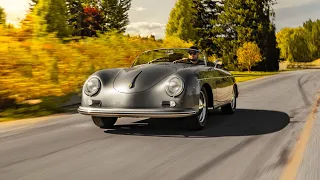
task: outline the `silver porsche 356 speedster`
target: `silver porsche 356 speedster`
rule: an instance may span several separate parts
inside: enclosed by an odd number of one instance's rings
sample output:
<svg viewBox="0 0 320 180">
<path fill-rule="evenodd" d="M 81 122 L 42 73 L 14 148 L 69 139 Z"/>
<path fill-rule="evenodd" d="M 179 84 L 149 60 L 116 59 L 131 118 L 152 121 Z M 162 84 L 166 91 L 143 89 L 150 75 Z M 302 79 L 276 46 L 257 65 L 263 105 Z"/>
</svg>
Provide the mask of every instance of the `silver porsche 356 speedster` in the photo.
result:
<svg viewBox="0 0 320 180">
<path fill-rule="evenodd" d="M 77 111 L 82 114 L 91 116 L 94 124 L 103 129 L 112 128 L 118 119 L 122 117 L 159 118 L 181 118 L 190 130 L 200 130 L 204 128 L 208 118 L 208 109 L 221 109 L 222 113 L 233 114 L 236 108 L 236 100 L 239 94 L 235 78 L 228 72 L 219 67 L 223 64 L 219 60 L 212 62 L 207 61 L 206 55 L 195 48 L 173 48 L 171 49 L 158 49 L 146 51 L 137 56 L 131 67 L 106 69 L 95 72 L 84 83 L 80 106 Z"/>
</svg>

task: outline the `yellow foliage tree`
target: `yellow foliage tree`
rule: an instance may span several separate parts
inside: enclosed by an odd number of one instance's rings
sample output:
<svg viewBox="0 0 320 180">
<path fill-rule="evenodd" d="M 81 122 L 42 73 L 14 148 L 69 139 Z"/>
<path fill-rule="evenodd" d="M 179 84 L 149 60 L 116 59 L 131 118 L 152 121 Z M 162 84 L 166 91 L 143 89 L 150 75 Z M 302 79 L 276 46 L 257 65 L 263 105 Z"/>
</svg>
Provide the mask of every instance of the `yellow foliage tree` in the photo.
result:
<svg viewBox="0 0 320 180">
<path fill-rule="evenodd" d="M 238 64 L 242 67 L 247 68 L 247 69 L 250 73 L 251 69 L 251 67 L 262 61 L 262 56 L 260 52 L 260 49 L 256 43 L 250 42 L 245 42 L 242 47 L 240 47 L 237 51 L 238 60 Z"/>
<path fill-rule="evenodd" d="M 0 26 L 0 99 L 14 99 L 19 103 L 24 101 L 53 96 L 63 96 L 79 92 L 85 80 L 92 73 L 98 70 L 111 68 L 128 67 L 131 65 L 137 55 L 146 50 L 167 47 L 188 47 L 192 45 L 177 38 L 172 38 L 166 39 L 162 42 L 146 38 L 142 38 L 130 37 L 115 33 L 107 33 L 99 36 L 99 38 L 87 38 L 77 42 L 73 41 L 66 43 L 61 42 L 61 40 L 50 34 L 46 34 L 42 37 L 32 35 L 35 28 L 27 25 L 34 21 L 31 15 L 29 20 L 24 22 L 24 28 L 19 29 L 15 29 L 15 34 Z"/>
</svg>

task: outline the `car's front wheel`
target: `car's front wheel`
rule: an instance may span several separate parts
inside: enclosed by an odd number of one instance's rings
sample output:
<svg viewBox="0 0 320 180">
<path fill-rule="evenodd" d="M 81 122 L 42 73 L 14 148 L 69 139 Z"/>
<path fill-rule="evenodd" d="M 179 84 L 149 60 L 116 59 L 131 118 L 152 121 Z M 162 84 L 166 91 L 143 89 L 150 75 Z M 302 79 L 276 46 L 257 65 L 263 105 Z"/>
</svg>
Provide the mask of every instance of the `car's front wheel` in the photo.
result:
<svg viewBox="0 0 320 180">
<path fill-rule="evenodd" d="M 116 117 L 98 117 L 92 116 L 92 119 L 95 125 L 102 129 L 112 128 L 116 122 L 118 118 Z"/>
<path fill-rule="evenodd" d="M 204 87 L 202 87 L 199 98 L 199 110 L 197 114 L 197 115 L 190 117 L 187 118 L 187 123 L 189 131 L 190 130 L 202 130 L 205 126 L 208 116 L 208 98 L 206 90 Z"/>
</svg>

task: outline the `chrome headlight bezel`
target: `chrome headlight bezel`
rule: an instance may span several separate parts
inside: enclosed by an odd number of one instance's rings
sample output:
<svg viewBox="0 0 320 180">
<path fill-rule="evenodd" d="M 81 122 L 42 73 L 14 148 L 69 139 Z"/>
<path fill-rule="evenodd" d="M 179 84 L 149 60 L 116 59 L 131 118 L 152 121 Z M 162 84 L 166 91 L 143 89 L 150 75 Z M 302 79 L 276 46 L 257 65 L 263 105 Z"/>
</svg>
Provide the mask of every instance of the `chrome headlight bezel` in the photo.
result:
<svg viewBox="0 0 320 180">
<path fill-rule="evenodd" d="M 180 95 L 184 91 L 185 87 L 185 83 L 182 78 L 181 78 L 177 76 L 173 77 L 172 77 L 166 81 L 165 86 L 166 93 L 171 97 L 176 97 Z M 169 86 L 175 85 L 172 83 L 176 83 L 179 84 L 179 89 L 175 90 L 174 90 Z"/>
<path fill-rule="evenodd" d="M 101 81 L 100 79 L 96 77 L 91 77 L 93 78 L 88 79 L 84 85 L 83 90 L 84 88 L 84 93 L 89 96 L 93 96 L 97 94 L 100 91 L 101 87 Z M 90 82 L 96 83 L 95 84 L 95 88 L 94 88 L 90 90 L 88 86 Z M 95 82 L 92 81 L 97 81 Z"/>
</svg>

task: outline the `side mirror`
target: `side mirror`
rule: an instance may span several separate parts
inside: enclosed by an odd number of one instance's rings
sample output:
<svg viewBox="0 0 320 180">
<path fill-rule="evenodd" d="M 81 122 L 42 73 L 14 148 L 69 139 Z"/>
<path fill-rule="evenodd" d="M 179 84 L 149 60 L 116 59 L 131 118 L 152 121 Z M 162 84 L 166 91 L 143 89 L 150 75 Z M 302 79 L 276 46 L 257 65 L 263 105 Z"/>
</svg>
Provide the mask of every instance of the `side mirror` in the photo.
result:
<svg viewBox="0 0 320 180">
<path fill-rule="evenodd" d="M 215 64 L 215 68 L 220 68 L 223 64 L 221 60 L 219 59 L 214 62 Z"/>
</svg>

